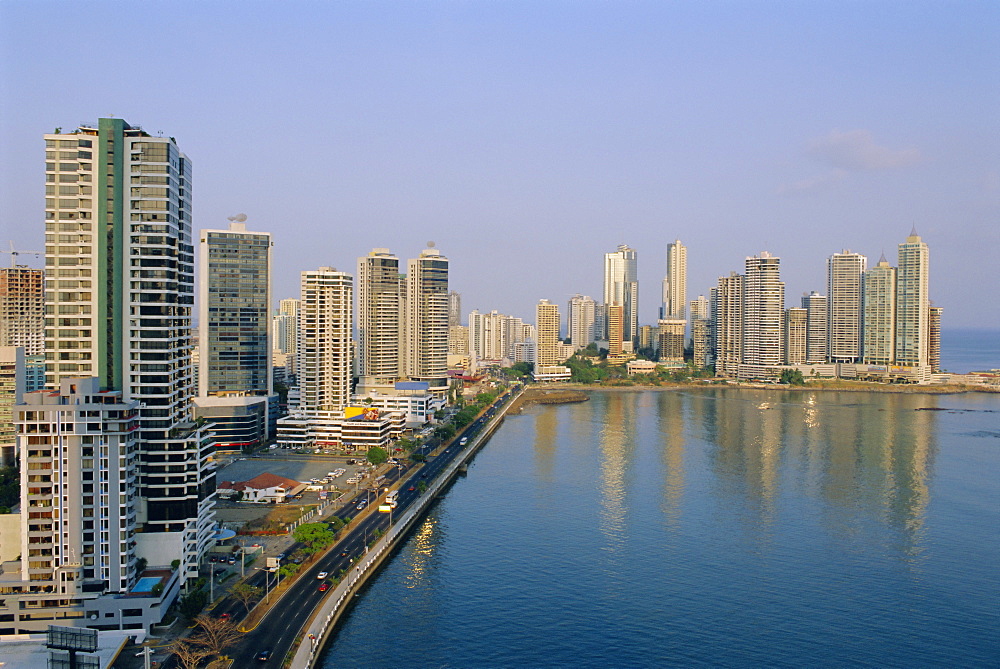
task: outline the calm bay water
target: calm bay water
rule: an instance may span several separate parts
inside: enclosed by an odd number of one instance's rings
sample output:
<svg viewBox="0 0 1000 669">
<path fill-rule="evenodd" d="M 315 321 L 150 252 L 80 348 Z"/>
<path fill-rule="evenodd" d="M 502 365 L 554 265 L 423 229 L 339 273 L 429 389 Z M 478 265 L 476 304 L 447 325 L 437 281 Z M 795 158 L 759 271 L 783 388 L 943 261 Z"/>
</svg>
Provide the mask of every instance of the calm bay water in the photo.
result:
<svg viewBox="0 0 1000 669">
<path fill-rule="evenodd" d="M 322 658 L 323 667 L 398 667 L 886 666 L 909 667 L 998 666 L 1000 662 L 1000 396 L 756 391 L 723 389 L 688 392 L 594 392 L 589 403 L 535 408 L 509 418 L 474 461 L 467 478 L 459 480 L 363 594 Z"/>
<path fill-rule="evenodd" d="M 1000 368 L 1000 332 L 994 330 L 976 329 L 942 330 L 942 368 L 953 373 L 967 373 L 973 371 L 981 371 L 993 368 Z"/>
</svg>

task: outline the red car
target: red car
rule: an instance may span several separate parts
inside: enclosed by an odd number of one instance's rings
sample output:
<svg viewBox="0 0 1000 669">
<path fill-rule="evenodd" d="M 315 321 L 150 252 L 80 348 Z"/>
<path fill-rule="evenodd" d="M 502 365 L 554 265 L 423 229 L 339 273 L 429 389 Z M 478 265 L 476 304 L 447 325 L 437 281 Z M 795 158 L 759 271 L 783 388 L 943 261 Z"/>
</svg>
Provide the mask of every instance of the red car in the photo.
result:
<svg viewBox="0 0 1000 669">
<path fill-rule="evenodd" d="M 224 613 L 219 616 L 220 620 L 224 620 L 227 621 L 231 619 L 231 614 L 229 613 Z"/>
<path fill-rule="evenodd" d="M 318 588 L 320 592 L 324 592 L 328 590 L 329 586 L 329 584 L 325 582 L 321 584 L 320 584 L 319 588 Z"/>
</svg>

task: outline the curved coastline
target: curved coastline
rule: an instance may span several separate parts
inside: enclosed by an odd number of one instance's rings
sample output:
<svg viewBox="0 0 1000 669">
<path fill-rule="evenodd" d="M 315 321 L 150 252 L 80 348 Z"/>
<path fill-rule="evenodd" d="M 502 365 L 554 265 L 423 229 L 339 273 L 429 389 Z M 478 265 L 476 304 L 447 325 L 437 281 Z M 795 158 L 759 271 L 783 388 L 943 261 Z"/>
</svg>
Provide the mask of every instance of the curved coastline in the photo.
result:
<svg viewBox="0 0 1000 669">
<path fill-rule="evenodd" d="M 972 386 L 950 384 L 946 385 L 900 385 L 857 382 L 839 382 L 827 381 L 811 383 L 801 386 L 761 383 L 713 382 L 669 383 L 660 385 L 636 384 L 619 385 L 605 384 L 553 383 L 531 385 L 524 395 L 534 391 L 539 394 L 539 398 L 525 397 L 523 403 L 512 408 L 520 409 L 523 404 L 551 404 L 582 401 L 586 401 L 586 392 L 593 391 L 629 392 L 654 391 L 672 391 L 692 389 L 718 388 L 758 390 L 776 390 L 794 392 L 863 392 L 909 394 L 933 394 L 938 395 L 972 393 L 1000 393 L 1000 387 Z M 557 399 L 555 395 L 559 391 L 583 395 L 583 399 Z M 552 395 L 552 399 L 545 398 Z"/>
</svg>

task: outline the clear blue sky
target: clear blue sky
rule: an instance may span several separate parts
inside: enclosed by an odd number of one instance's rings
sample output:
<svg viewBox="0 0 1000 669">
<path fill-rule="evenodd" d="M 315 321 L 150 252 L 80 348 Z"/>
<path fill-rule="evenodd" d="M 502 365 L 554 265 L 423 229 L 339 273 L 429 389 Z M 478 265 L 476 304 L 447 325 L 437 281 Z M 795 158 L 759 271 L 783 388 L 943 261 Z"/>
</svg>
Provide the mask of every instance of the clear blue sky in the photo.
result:
<svg viewBox="0 0 1000 669">
<path fill-rule="evenodd" d="M 844 247 L 895 263 L 896 248 L 914 225 L 931 247 L 931 299 L 945 310 L 945 327 L 1000 327 L 1000 164 L 1000 3 L 994 2 L 204 2 L 52 2 L 0 0 L 0 244 L 43 249 L 43 133 L 112 115 L 175 138 L 194 163 L 194 228 L 223 228 L 229 215 L 246 212 L 249 229 L 275 233 L 275 297 L 297 296 L 299 271 L 328 264 L 354 273 L 356 258 L 374 247 L 388 247 L 402 258 L 414 257 L 430 239 L 452 260 L 452 287 L 462 293 L 464 311 L 496 309 L 532 320 L 539 297 L 563 304 L 577 291 L 600 298 L 603 254 L 626 242 L 640 254 L 640 321 L 653 323 L 659 303 L 666 244 L 678 237 L 689 247 L 689 300 L 762 249 L 780 256 L 790 306 L 807 290 L 825 291 L 824 259 Z"/>
</svg>

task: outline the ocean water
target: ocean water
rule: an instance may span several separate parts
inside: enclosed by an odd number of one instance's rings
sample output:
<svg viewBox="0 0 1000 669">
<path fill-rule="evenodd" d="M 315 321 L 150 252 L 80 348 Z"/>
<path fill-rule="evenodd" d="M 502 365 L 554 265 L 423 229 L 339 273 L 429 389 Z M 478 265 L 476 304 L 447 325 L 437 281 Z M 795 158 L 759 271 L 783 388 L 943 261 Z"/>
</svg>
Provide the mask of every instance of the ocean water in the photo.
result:
<svg viewBox="0 0 1000 669">
<path fill-rule="evenodd" d="M 1000 331 L 979 329 L 958 329 L 954 330 L 942 330 L 942 369 L 954 373 L 966 373 L 972 371 L 980 371 L 993 368 L 1000 368 Z"/>
<path fill-rule="evenodd" d="M 508 420 L 362 595 L 324 652 L 322 667 L 553 667 L 770 666 L 986 667 L 1000 665 L 1000 394 L 937 395 L 714 389 L 699 391 L 594 392 L 586 403 L 532 408 Z"/>
</svg>

